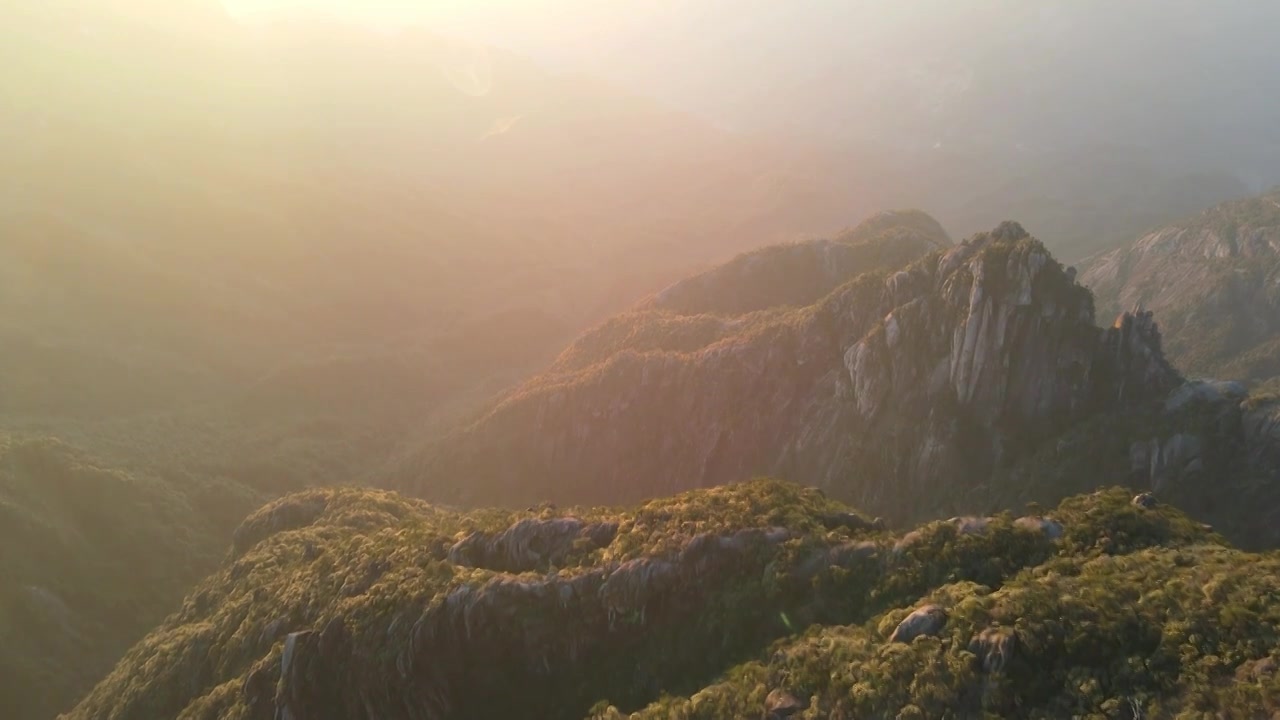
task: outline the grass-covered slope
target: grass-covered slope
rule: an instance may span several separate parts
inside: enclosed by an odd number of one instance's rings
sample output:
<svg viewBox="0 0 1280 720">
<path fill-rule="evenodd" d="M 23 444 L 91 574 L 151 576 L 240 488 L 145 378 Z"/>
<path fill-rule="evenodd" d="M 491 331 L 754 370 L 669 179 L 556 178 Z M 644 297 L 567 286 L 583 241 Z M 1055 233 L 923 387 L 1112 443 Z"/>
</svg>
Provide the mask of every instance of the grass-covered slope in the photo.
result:
<svg viewBox="0 0 1280 720">
<path fill-rule="evenodd" d="M 191 480 L 180 488 L 167 478 L 110 467 L 58 441 L 39 439 L 11 439 L 0 435 L 0 701 L 1 715 L 16 720 L 42 720 L 69 708 L 111 668 L 121 654 L 179 605 L 184 594 L 200 578 L 215 568 L 231 526 L 260 499 Z"/>
<path fill-rule="evenodd" d="M 1005 716 L 1157 717 L 1187 709 L 1215 710 L 1241 718 L 1266 703 L 1274 678 L 1280 584 L 1276 557 L 1244 554 L 1167 505 L 1131 502 L 1131 493 L 1117 489 L 1072 498 L 1050 512 L 933 522 L 904 534 L 890 531 L 811 489 L 761 480 L 670 497 L 623 509 L 554 508 L 457 513 L 376 490 L 317 490 L 284 498 L 247 519 L 224 566 L 190 595 L 181 609 L 136 647 L 68 718 L 378 718 L 609 717 L 716 718 L 769 717 L 974 717 L 983 710 Z M 941 627 L 898 623 L 928 603 Z"/>
</svg>

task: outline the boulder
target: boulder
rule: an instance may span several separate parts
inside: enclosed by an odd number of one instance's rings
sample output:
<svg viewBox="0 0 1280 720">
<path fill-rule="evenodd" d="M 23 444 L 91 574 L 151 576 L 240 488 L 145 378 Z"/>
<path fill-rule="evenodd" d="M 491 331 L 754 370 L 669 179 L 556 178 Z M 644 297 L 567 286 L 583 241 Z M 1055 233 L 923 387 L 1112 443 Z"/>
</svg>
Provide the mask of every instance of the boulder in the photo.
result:
<svg viewBox="0 0 1280 720">
<path fill-rule="evenodd" d="M 808 707 L 807 703 L 799 699 L 789 692 L 779 688 L 771 691 L 766 698 L 764 720 L 785 720 L 801 712 Z"/>
<path fill-rule="evenodd" d="M 947 622 L 948 617 L 946 612 L 941 606 L 930 604 L 918 608 L 900 622 L 888 640 L 892 643 L 909 643 L 919 637 L 929 637 L 938 635 Z"/>
<path fill-rule="evenodd" d="M 975 655 L 984 671 L 988 673 L 997 673 L 1003 671 L 1013 656 L 1017 648 L 1018 638 L 1016 632 L 1012 628 L 992 627 L 984 630 L 971 640 L 968 647 L 969 651 Z"/>
<path fill-rule="evenodd" d="M 1278 667 L 1277 660 L 1273 657 L 1262 658 L 1262 659 L 1245 662 L 1237 668 L 1236 675 L 1237 681 L 1246 682 L 1257 682 L 1271 680 L 1276 674 Z"/>
<path fill-rule="evenodd" d="M 1174 412 L 1193 403 L 1210 403 L 1227 402 L 1238 403 L 1247 396 L 1248 390 L 1242 383 L 1234 381 L 1204 380 L 1192 380 L 1184 383 L 1173 390 L 1166 398 L 1164 402 L 1166 412 Z"/>
<path fill-rule="evenodd" d="M 876 529 L 875 521 L 870 521 L 854 513 L 842 512 L 840 513 L 833 513 L 823 516 L 821 519 L 823 526 L 830 530 L 845 528 L 855 531 L 864 531 Z"/>
<path fill-rule="evenodd" d="M 1061 523 L 1054 520 L 1042 517 L 1035 517 L 1030 516 L 1020 518 L 1015 521 L 1015 526 L 1026 529 L 1042 533 L 1050 540 L 1056 540 L 1062 537 L 1064 533 L 1064 528 Z"/>
<path fill-rule="evenodd" d="M 1142 493 L 1135 496 L 1132 501 L 1132 505 L 1146 509 L 1154 509 L 1159 503 L 1155 496 L 1151 493 Z"/>
<path fill-rule="evenodd" d="M 958 533 L 962 535 L 973 535 L 985 533 L 990 523 L 990 518 L 968 516 L 970 517 L 953 517 L 947 521 L 956 527 Z"/>
</svg>

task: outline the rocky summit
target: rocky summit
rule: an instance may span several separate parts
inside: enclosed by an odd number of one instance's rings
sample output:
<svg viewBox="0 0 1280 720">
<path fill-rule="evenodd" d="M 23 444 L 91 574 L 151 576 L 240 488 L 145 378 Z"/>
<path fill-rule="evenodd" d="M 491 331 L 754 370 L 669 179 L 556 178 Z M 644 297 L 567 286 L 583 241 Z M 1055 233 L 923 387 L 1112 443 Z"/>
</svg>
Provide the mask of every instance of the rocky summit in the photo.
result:
<svg viewBox="0 0 1280 720">
<path fill-rule="evenodd" d="M 1158 406 L 1182 380 L 1163 357 L 1159 332 L 1149 313 L 1121 315 L 1111 328 L 1096 328 L 1092 295 L 1017 223 L 1007 223 L 950 248 L 934 249 L 900 268 L 864 271 L 807 307 L 762 309 L 742 315 L 652 315 L 628 332 L 588 333 L 578 345 L 608 350 L 570 349 L 557 367 L 504 397 L 477 420 L 400 467 L 401 488 L 452 503 L 614 502 L 730 482 L 756 475 L 780 476 L 819 487 L 897 522 L 975 509 L 967 495 L 1069 429 L 1101 416 Z"/>
<path fill-rule="evenodd" d="M 246 520 L 234 552 L 64 720 L 169 718 L 239 720 L 424 720 L 500 718 L 737 718 L 1171 717 L 1183 712 L 1235 718 L 1279 707 L 1280 559 L 1240 552 L 1166 503 L 1137 502 L 1119 488 L 1071 498 L 1046 513 L 954 518 L 895 534 L 816 490 L 768 480 L 660 498 L 626 509 L 559 508 L 455 513 L 389 493 L 366 490 L 314 490 L 280 500 Z"/>
</svg>

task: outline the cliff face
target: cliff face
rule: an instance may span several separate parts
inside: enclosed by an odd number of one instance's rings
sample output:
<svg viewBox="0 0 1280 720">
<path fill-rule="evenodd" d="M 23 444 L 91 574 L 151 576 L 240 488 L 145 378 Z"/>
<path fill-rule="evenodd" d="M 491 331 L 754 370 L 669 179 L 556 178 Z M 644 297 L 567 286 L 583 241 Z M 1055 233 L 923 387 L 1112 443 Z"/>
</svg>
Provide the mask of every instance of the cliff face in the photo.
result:
<svg viewBox="0 0 1280 720">
<path fill-rule="evenodd" d="M 1276 290 L 1280 271 L 1280 190 L 1254 198 L 1221 204 L 1187 220 L 1149 233 L 1129 244 L 1086 261 L 1080 279 L 1095 292 L 1102 308 L 1126 308 L 1142 305 L 1160 317 L 1171 359 L 1188 372 L 1241 380 L 1266 380 L 1280 374 L 1280 293 Z"/>
<path fill-rule="evenodd" d="M 1180 381 L 1161 355 L 1158 335 L 1149 315 L 1125 315 L 1110 329 L 1095 328 L 1091 295 L 1016 223 L 1007 223 L 951 249 L 932 254 L 896 272 L 863 274 L 810 307 L 765 315 L 692 349 L 626 348 L 578 371 L 547 374 L 509 395 L 476 422 L 405 465 L 401 477 L 406 486 L 426 496 L 459 503 L 562 501 L 611 503 L 770 473 L 818 486 L 899 521 L 955 507 L 959 497 L 1028 447 L 1091 415 L 1158 401 Z"/>
</svg>

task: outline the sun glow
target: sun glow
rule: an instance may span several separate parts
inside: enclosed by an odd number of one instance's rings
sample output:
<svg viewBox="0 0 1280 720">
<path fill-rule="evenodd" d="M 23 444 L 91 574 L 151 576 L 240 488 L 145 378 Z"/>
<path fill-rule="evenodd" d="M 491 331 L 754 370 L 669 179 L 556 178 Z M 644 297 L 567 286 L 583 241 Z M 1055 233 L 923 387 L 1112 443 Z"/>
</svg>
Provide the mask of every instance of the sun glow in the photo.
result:
<svg viewBox="0 0 1280 720">
<path fill-rule="evenodd" d="M 528 11 L 544 10 L 555 2 L 521 0 L 221 0 L 224 6 L 234 19 L 250 21 L 260 18 L 297 12 L 319 13 L 356 21 L 381 23 L 438 25 L 491 19 L 496 15 L 518 15 Z"/>
<path fill-rule="evenodd" d="M 319 14 L 389 29 L 419 26 L 437 33 L 467 37 L 480 42 L 499 45 L 515 50 L 596 46 L 620 35 L 660 23 L 674 8 L 683 6 L 684 0 L 488 0 L 220 0 L 230 16 L 241 22 L 257 22 L 295 13 Z"/>
</svg>

